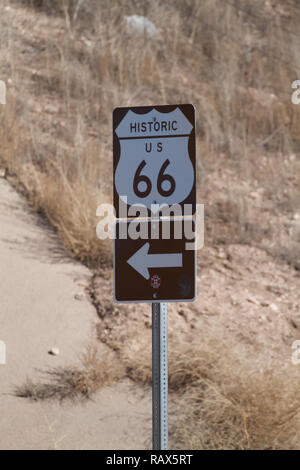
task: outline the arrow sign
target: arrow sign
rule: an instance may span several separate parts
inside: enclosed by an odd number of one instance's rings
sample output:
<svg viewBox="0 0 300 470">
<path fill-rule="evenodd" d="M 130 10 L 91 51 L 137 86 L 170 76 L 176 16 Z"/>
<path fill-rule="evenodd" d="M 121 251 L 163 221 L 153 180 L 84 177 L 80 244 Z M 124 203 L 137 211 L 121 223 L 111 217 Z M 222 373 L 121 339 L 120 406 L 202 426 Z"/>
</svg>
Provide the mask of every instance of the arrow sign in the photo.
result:
<svg viewBox="0 0 300 470">
<path fill-rule="evenodd" d="M 150 244 L 147 242 L 127 260 L 127 263 L 134 269 L 142 276 L 146 279 L 150 279 L 150 275 L 148 269 L 151 268 L 181 267 L 183 266 L 182 253 L 150 254 L 148 253 Z"/>
<path fill-rule="evenodd" d="M 182 238 L 175 238 L 176 232 L 175 219 L 163 219 L 155 221 L 157 238 L 151 238 L 153 227 L 153 219 L 144 220 L 121 220 L 116 222 L 114 246 L 114 298 L 117 303 L 140 302 L 177 302 L 194 301 L 196 293 L 195 271 L 196 267 L 196 250 L 188 250 L 185 245 L 191 242 L 191 238 L 185 238 L 184 219 L 180 219 Z M 169 224 L 169 239 L 163 238 L 165 222 Z M 144 234 L 146 238 L 132 238 L 137 233 Z M 154 279 L 158 278 L 160 282 L 149 282 L 153 274 Z M 193 233 L 196 229 L 195 223 L 193 221 Z"/>
</svg>

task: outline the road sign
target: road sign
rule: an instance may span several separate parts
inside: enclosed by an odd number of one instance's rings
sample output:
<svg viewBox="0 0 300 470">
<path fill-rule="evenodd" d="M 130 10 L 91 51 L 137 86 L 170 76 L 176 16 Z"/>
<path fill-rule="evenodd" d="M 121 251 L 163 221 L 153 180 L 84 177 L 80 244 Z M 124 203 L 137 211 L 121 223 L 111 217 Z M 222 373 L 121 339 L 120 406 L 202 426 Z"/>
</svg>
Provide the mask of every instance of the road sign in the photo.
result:
<svg viewBox="0 0 300 470">
<path fill-rule="evenodd" d="M 195 297 L 195 250 L 186 250 L 186 244 L 194 240 L 185 238 L 184 219 L 174 220 L 169 219 L 149 220 L 130 220 L 118 221 L 116 224 L 114 254 L 114 296 L 116 302 L 158 302 L 181 301 L 192 301 Z M 138 233 L 144 238 L 136 238 Z M 167 234 L 168 238 L 164 238 Z"/>
<path fill-rule="evenodd" d="M 152 302 L 152 356 L 153 450 L 164 450 L 168 449 L 168 346 L 167 323 L 167 302 L 184 301 L 193 301 L 196 295 L 196 251 L 192 248 L 195 241 L 195 221 L 190 218 L 188 222 L 189 230 L 185 231 L 187 219 L 182 217 L 194 215 L 196 208 L 195 142 L 195 112 L 192 105 L 161 106 L 118 108 L 114 110 L 113 118 L 114 202 L 116 217 L 120 220 L 115 223 L 114 257 L 114 301 L 123 303 L 130 302 Z M 166 212 L 161 213 L 162 208 L 169 210 L 169 216 L 180 216 L 166 219 Z"/>
<path fill-rule="evenodd" d="M 117 218 L 125 218 L 136 215 L 127 213 L 130 206 L 144 206 L 146 212 L 145 217 L 153 215 L 153 206 L 164 204 L 170 206 L 176 204 L 185 205 L 186 215 L 191 215 L 195 213 L 196 198 L 195 165 L 195 112 L 192 104 L 182 105 L 118 108 L 114 109 L 113 118 L 114 189 L 114 204 Z"/>
</svg>

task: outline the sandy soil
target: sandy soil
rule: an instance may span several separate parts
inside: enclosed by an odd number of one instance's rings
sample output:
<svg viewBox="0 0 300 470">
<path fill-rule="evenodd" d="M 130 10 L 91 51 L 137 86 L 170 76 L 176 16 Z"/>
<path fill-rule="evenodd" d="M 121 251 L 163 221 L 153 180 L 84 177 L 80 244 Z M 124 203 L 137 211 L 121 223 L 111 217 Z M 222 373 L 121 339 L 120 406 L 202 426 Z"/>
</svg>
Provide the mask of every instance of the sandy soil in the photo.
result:
<svg viewBox="0 0 300 470">
<path fill-rule="evenodd" d="M 60 366 L 74 365 L 92 337 L 97 316 L 85 293 L 85 286 L 89 283 L 90 272 L 83 266 L 71 260 L 62 248 L 51 230 L 44 226 L 41 218 L 30 212 L 22 200 L 5 180 L 0 179 L 0 299 L 0 339 L 6 343 L 7 352 L 6 365 L 0 365 L 0 449 L 136 449 L 151 445 L 151 395 L 136 388 L 128 381 L 123 381 L 111 387 L 106 387 L 86 403 L 33 402 L 14 396 L 14 387 L 22 385 L 28 376 L 33 379 L 38 377 L 40 372 Z M 49 355 L 48 351 L 55 346 L 61 351 L 58 356 Z"/>
</svg>

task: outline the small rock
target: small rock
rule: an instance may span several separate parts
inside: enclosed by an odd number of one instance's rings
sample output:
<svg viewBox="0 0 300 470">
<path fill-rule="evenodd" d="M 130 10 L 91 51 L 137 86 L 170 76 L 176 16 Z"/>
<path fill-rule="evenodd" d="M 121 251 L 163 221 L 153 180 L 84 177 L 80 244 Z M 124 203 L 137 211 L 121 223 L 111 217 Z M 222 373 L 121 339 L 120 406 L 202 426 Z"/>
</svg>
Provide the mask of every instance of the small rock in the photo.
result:
<svg viewBox="0 0 300 470">
<path fill-rule="evenodd" d="M 6 168 L 0 168 L 0 178 L 5 178 L 6 176 Z"/>
<path fill-rule="evenodd" d="M 249 192 L 251 193 L 249 194 L 251 198 L 256 199 L 257 199 L 261 196 L 260 195 L 258 192 L 254 191 L 253 192 Z"/>
<path fill-rule="evenodd" d="M 293 216 L 293 219 L 296 220 L 300 220 L 300 214 L 299 213 L 295 213 Z"/>
<path fill-rule="evenodd" d="M 259 305 L 259 301 L 254 297 L 253 296 L 249 296 L 246 300 L 251 303 L 256 304 L 254 305 Z"/>
<path fill-rule="evenodd" d="M 51 104 L 46 104 L 44 107 L 45 112 L 47 112 L 51 114 L 53 114 L 57 113 L 58 110 L 57 107 Z"/>
<path fill-rule="evenodd" d="M 157 28 L 153 22 L 149 19 L 143 16 L 132 15 L 130 16 L 125 16 L 124 20 L 126 24 L 126 32 L 129 34 L 136 33 L 141 35 L 145 35 L 149 38 L 154 39 L 158 39 L 159 35 Z"/>
<path fill-rule="evenodd" d="M 48 354 L 55 356 L 59 355 L 59 349 L 58 347 L 55 347 L 51 348 L 48 352 Z"/>
<path fill-rule="evenodd" d="M 272 303 L 269 305 L 272 311 L 277 312 L 279 309 L 277 305 L 273 303 Z"/>
<path fill-rule="evenodd" d="M 226 258 L 226 255 L 224 251 L 225 250 L 219 249 L 217 253 L 218 258 L 222 259 Z"/>
<path fill-rule="evenodd" d="M 91 48 L 93 44 L 93 42 L 92 41 L 87 39 L 85 36 L 81 36 L 81 39 L 85 45 L 89 48 Z"/>
<path fill-rule="evenodd" d="M 74 297 L 75 300 L 82 301 L 84 300 L 84 294 L 75 294 Z"/>
</svg>

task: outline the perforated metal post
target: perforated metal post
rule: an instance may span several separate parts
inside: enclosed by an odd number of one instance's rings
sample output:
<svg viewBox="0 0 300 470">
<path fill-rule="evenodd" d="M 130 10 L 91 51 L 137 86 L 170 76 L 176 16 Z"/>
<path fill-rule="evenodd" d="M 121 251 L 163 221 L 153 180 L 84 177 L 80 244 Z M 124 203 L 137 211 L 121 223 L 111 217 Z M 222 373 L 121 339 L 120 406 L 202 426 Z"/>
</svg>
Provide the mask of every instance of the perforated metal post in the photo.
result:
<svg viewBox="0 0 300 470">
<path fill-rule="evenodd" d="M 167 303 L 153 303 L 152 306 L 152 395 L 153 429 L 153 450 L 168 450 L 168 330 Z"/>
<path fill-rule="evenodd" d="M 161 423 L 161 450 L 168 450 L 168 303 L 161 303 L 160 306 L 160 401 Z"/>
<path fill-rule="evenodd" d="M 160 450 L 160 430 L 161 426 L 160 419 L 160 303 L 152 303 L 152 423 L 153 445 L 153 450 Z"/>
</svg>

